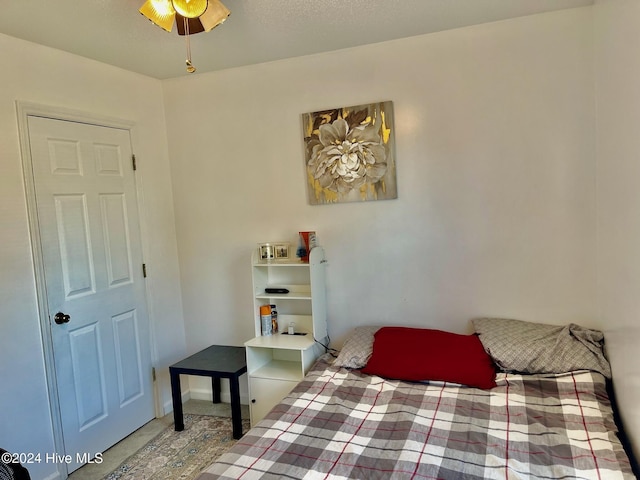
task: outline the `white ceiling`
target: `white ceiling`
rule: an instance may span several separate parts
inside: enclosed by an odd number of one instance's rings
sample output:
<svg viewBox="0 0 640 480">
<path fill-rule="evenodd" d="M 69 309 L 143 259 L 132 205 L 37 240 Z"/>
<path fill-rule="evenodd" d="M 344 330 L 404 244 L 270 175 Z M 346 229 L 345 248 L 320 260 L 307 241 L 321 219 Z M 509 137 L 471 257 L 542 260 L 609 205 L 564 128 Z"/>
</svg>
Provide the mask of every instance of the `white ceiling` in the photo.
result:
<svg viewBox="0 0 640 480">
<path fill-rule="evenodd" d="M 554 10 L 592 5 L 594 0 L 222 0 L 232 13 L 226 22 L 212 31 L 191 36 L 192 59 L 199 73 L 339 49 Z M 0 20 L 0 33 L 49 46 L 160 79 L 189 75 L 185 69 L 186 48 L 184 39 L 175 31 L 168 33 L 152 24 L 137 11 L 145 0 L 2 0 Z"/>
</svg>

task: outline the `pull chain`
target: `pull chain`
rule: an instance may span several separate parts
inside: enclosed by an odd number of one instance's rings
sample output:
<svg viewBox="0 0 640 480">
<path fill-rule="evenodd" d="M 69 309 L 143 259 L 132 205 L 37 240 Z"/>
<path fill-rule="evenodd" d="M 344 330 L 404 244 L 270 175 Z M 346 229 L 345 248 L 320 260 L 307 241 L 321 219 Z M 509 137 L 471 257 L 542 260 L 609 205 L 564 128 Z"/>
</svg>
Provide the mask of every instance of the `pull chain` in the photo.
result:
<svg viewBox="0 0 640 480">
<path fill-rule="evenodd" d="M 194 73 L 197 69 L 192 65 L 191 58 L 191 52 L 189 34 L 189 30 L 188 19 L 185 17 L 183 17 L 185 32 L 186 43 L 187 55 L 186 64 L 187 68 L 186 69 L 188 73 Z"/>
</svg>

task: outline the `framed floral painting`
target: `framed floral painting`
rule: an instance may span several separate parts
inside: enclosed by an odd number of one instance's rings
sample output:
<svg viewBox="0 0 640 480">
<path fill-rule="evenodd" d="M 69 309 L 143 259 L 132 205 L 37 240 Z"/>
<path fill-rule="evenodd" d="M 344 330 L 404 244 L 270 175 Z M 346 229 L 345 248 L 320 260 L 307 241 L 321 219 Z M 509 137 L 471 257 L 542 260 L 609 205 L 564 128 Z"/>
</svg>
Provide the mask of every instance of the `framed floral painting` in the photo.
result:
<svg viewBox="0 0 640 480">
<path fill-rule="evenodd" d="M 309 201 L 313 205 L 334 203 L 393 199 L 397 197 L 393 111 L 392 101 L 338 108 L 302 114 L 305 152 L 305 161 Z"/>
</svg>

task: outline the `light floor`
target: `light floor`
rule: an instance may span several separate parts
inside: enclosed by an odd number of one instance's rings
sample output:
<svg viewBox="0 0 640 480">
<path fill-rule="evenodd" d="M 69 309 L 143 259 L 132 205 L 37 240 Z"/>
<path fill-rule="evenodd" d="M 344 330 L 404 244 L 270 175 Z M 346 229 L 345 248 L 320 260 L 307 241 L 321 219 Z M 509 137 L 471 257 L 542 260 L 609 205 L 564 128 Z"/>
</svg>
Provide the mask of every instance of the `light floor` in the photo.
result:
<svg viewBox="0 0 640 480">
<path fill-rule="evenodd" d="M 100 479 L 115 469 L 125 460 L 166 428 L 173 425 L 173 414 L 171 413 L 161 418 L 152 420 L 103 453 L 103 462 L 99 464 L 87 464 L 69 475 L 68 480 L 96 480 Z M 230 404 L 223 403 L 217 404 L 203 400 L 189 400 L 183 404 L 183 410 L 185 414 L 194 414 L 231 417 Z M 247 405 L 242 405 L 242 419 L 249 418 L 249 409 Z"/>
</svg>

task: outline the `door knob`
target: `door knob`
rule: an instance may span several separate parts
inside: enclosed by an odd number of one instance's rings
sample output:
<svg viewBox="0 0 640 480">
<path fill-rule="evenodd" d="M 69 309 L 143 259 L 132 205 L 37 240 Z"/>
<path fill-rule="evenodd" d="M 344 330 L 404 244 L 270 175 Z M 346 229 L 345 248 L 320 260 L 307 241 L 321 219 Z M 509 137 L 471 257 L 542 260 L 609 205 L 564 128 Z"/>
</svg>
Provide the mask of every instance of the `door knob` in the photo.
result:
<svg viewBox="0 0 640 480">
<path fill-rule="evenodd" d="M 59 325 L 70 322 L 70 315 L 65 314 L 61 312 L 59 312 L 54 316 L 54 322 Z"/>
</svg>

